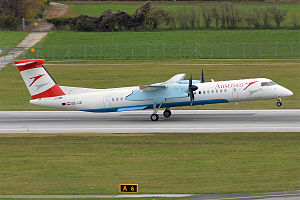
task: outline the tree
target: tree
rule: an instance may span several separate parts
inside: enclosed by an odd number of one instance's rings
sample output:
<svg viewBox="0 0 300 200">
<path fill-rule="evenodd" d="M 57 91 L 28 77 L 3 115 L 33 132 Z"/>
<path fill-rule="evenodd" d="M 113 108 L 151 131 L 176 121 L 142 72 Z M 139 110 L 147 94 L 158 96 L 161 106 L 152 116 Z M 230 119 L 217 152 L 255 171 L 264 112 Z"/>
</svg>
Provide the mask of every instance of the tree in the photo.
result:
<svg viewBox="0 0 300 200">
<path fill-rule="evenodd" d="M 263 22 L 262 21 L 262 13 L 260 8 L 253 8 L 253 9 L 247 12 L 246 14 L 246 18 L 245 18 L 248 24 L 249 28 L 251 28 L 253 26 L 257 29 L 261 28 Z"/>
<path fill-rule="evenodd" d="M 146 29 L 155 30 L 157 29 L 159 25 L 163 23 L 168 24 L 170 23 L 170 18 L 169 13 L 161 8 L 151 8 L 149 12 L 147 13 L 144 24 L 145 24 Z"/>
<path fill-rule="evenodd" d="M 290 23 L 292 24 L 293 28 L 297 28 L 299 24 L 300 19 L 300 15 L 298 11 L 294 10 L 293 10 L 289 12 L 287 17 L 288 17 Z"/>
<path fill-rule="evenodd" d="M 271 17 L 269 12 L 267 8 L 263 7 L 262 9 L 261 7 L 261 15 L 263 23 L 263 28 L 270 28 L 270 19 Z"/>
<path fill-rule="evenodd" d="M 0 15 L 3 16 L 11 16 L 19 18 L 23 18 L 32 19 L 36 17 L 43 11 L 43 7 L 47 5 L 49 1 L 41 0 L 0 0 Z"/>
<path fill-rule="evenodd" d="M 187 29 L 188 27 L 188 23 L 187 25 L 188 19 L 188 15 L 186 7 L 183 7 L 183 8 L 177 11 L 176 15 L 177 17 L 176 16 L 179 26 L 179 28 L 183 29 Z"/>
<path fill-rule="evenodd" d="M 270 11 L 271 16 L 276 24 L 277 26 L 277 28 L 279 28 L 282 21 L 283 21 L 287 14 L 287 11 L 283 10 L 280 9 L 274 6 L 273 6 L 269 8 L 269 13 Z"/>
<path fill-rule="evenodd" d="M 198 18 L 197 13 L 197 12 L 194 7 L 188 7 L 188 22 L 191 28 L 194 29 L 197 25 Z"/>
<path fill-rule="evenodd" d="M 212 20 L 212 15 L 211 8 L 206 5 L 203 5 L 201 8 L 203 20 L 204 20 L 204 28 L 210 28 Z"/>
<path fill-rule="evenodd" d="M 221 20 L 221 16 L 220 11 L 218 6 L 214 6 L 213 8 L 212 6 L 211 13 L 212 11 L 212 16 L 215 22 L 216 29 L 219 29 L 220 22 Z"/>
</svg>

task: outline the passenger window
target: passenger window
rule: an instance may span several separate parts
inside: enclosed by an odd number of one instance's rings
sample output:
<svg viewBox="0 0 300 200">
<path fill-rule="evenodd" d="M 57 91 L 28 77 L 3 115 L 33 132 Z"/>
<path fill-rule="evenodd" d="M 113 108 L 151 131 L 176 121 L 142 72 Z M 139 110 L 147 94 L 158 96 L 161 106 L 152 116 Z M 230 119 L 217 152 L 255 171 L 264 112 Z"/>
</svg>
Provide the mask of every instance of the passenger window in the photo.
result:
<svg viewBox="0 0 300 200">
<path fill-rule="evenodd" d="M 123 101 L 123 98 L 121 96 L 120 101 Z"/>
<path fill-rule="evenodd" d="M 199 91 L 199 94 L 201 94 L 201 91 Z"/>
<path fill-rule="evenodd" d="M 118 101 L 118 98 L 116 98 L 116 101 Z"/>
<path fill-rule="evenodd" d="M 216 93 L 218 93 L 218 90 L 216 90 Z"/>
<path fill-rule="evenodd" d="M 224 88 L 224 92 L 227 92 L 226 88 L 225 90 Z"/>
<path fill-rule="evenodd" d="M 222 89 L 220 89 L 220 93 L 222 93 Z"/>
<path fill-rule="evenodd" d="M 114 101 L 114 98 L 112 98 L 112 101 Z"/>
<path fill-rule="evenodd" d="M 205 94 L 205 91 L 203 91 L 203 94 Z"/>
<path fill-rule="evenodd" d="M 213 93 L 214 93 L 214 90 L 210 91 Z"/>
<path fill-rule="evenodd" d="M 209 94 L 209 90 L 207 90 L 207 94 Z"/>
</svg>

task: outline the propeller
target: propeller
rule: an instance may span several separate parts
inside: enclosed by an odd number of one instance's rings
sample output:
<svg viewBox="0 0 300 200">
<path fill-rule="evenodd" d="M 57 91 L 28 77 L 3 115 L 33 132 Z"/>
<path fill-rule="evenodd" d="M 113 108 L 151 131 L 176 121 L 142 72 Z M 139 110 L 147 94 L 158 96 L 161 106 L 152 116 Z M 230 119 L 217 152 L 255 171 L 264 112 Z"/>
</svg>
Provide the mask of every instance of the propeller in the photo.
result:
<svg viewBox="0 0 300 200">
<path fill-rule="evenodd" d="M 202 74 L 201 83 L 204 83 L 205 82 L 205 78 L 204 73 L 202 68 Z"/>
<path fill-rule="evenodd" d="M 188 87 L 189 92 L 188 90 L 189 94 L 191 103 L 191 106 L 194 99 L 194 95 L 193 91 L 197 90 L 199 88 L 197 86 L 193 85 L 192 84 L 192 72 L 189 80 L 189 89 Z"/>
</svg>

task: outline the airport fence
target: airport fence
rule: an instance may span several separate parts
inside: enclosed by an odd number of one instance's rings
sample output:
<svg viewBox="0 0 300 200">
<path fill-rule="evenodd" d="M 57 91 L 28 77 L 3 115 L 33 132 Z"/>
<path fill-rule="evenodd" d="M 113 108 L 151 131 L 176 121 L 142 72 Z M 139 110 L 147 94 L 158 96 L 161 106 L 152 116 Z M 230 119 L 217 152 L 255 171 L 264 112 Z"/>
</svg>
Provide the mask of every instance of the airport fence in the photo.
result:
<svg viewBox="0 0 300 200">
<path fill-rule="evenodd" d="M 288 43 L 229 43 L 217 44 L 211 43 L 207 44 L 201 43 L 151 43 L 137 44 L 133 43 L 129 44 L 100 44 L 90 45 L 86 44 L 76 45 L 37 45 L 32 48 L 25 48 L 27 47 L 9 49 L 7 48 L 0 48 L 0 55 L 3 60 L 7 54 L 14 55 L 13 51 L 18 51 L 19 53 L 18 59 L 22 58 L 26 59 L 37 58 L 42 58 L 48 60 L 90 60 L 113 59 L 273 59 L 296 58 L 300 58 L 300 42 L 290 42 Z"/>
</svg>

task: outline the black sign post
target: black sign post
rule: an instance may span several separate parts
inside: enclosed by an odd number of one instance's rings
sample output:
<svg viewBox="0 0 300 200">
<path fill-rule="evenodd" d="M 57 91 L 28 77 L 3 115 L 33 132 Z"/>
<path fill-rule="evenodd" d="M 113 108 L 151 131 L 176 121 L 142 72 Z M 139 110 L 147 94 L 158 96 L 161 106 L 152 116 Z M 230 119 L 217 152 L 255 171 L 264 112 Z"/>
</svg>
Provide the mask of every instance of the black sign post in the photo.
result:
<svg viewBox="0 0 300 200">
<path fill-rule="evenodd" d="M 120 193 L 138 193 L 138 184 L 120 184 Z"/>
</svg>

